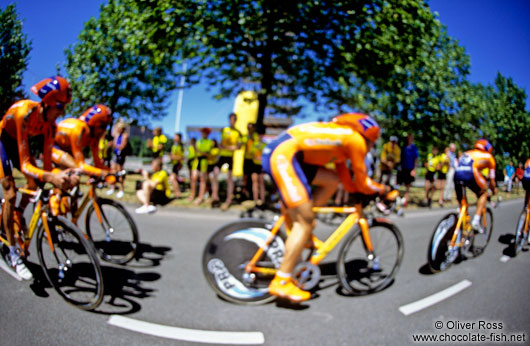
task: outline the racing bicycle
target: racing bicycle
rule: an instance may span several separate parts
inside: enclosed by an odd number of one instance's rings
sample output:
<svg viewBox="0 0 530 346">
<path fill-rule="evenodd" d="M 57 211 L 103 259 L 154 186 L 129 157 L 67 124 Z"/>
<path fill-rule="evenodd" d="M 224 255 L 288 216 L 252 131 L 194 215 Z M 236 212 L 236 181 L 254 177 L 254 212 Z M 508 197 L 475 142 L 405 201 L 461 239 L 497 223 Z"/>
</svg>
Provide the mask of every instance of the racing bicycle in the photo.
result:
<svg viewBox="0 0 530 346">
<path fill-rule="evenodd" d="M 397 227 L 389 220 L 363 214 L 363 202 L 358 202 L 352 207 L 313 207 L 314 213 L 341 213 L 347 215 L 344 220 L 324 242 L 312 234 L 312 241 L 307 245 L 309 254 L 305 253 L 306 260 L 298 263 L 293 272 L 294 282 L 303 290 L 312 290 L 320 283 L 321 271 L 319 265 L 326 256 L 344 239 L 340 248 L 336 265 L 340 285 L 345 293 L 351 295 L 365 295 L 383 290 L 392 283 L 402 261 L 404 250 L 402 235 Z M 209 284 L 219 296 L 230 302 L 253 305 L 262 304 L 277 298 L 269 294 L 268 287 L 283 259 L 285 248 L 285 236 L 281 229 L 285 224 L 285 214 L 283 214 L 271 223 L 261 219 L 242 219 L 223 226 L 214 233 L 204 248 L 202 262 L 203 272 Z M 285 227 L 287 234 L 291 231 Z M 395 190 L 394 197 L 398 194 Z"/>
<path fill-rule="evenodd" d="M 467 199 L 463 197 L 458 213 L 454 212 L 448 214 L 442 218 L 435 228 L 429 246 L 427 255 L 429 267 L 432 273 L 443 271 L 449 268 L 456 260 L 462 256 L 469 257 L 477 257 L 483 253 L 490 240 L 493 229 L 493 214 L 492 210 L 488 205 L 483 209 L 481 217 L 481 224 L 482 232 L 477 231 L 472 228 L 469 216 Z"/>
<path fill-rule="evenodd" d="M 69 303 L 84 310 L 92 310 L 99 306 L 104 296 L 104 289 L 102 271 L 93 244 L 88 240 L 80 229 L 64 216 L 58 214 L 50 202 L 50 196 L 54 194 L 51 189 L 44 189 L 30 190 L 18 187 L 17 194 L 26 194 L 32 197 L 31 201 L 34 205 L 34 210 L 27 229 L 21 210 L 14 209 L 13 224 L 17 249 L 23 258 L 28 258 L 32 238 L 36 234 L 37 243 L 36 250 L 40 264 L 47 279 L 53 288 Z M 2 256 L 5 260 L 9 252 L 5 231 L 2 226 L 0 230 L 0 236 Z M 1 212 L 4 213 L 5 203 L 3 199 Z"/>
</svg>

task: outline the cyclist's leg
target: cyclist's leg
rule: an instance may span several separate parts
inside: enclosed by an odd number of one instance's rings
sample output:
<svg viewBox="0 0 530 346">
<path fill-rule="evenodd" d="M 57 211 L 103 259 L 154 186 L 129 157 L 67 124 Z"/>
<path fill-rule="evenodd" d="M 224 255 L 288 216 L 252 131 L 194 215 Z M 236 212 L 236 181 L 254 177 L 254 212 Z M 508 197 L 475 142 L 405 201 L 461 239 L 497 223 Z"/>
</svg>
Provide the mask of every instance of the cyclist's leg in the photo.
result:
<svg viewBox="0 0 530 346">
<path fill-rule="evenodd" d="M 314 179 L 312 180 L 311 184 L 318 187 L 313 192 L 313 206 L 323 206 L 327 204 L 330 199 L 336 191 L 339 183 L 339 179 L 337 174 L 333 171 L 320 167 L 318 169 Z"/>
</svg>

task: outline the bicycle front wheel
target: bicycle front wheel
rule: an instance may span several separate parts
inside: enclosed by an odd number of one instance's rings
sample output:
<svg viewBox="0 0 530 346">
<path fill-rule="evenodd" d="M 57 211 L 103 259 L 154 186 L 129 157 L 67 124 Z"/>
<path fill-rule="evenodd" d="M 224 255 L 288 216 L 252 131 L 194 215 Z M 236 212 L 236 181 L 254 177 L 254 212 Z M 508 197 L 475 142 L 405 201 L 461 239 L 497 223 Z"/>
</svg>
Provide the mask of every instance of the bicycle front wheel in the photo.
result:
<svg viewBox="0 0 530 346">
<path fill-rule="evenodd" d="M 513 246 L 513 255 L 515 256 L 521 251 L 527 240 L 528 233 L 525 230 L 526 217 L 527 213 L 526 208 L 521 212 L 520 218 L 519 216 L 518 221 L 515 232 L 515 236 Z"/>
<path fill-rule="evenodd" d="M 471 251 L 473 257 L 477 257 L 483 253 L 491 238 L 493 229 L 493 215 L 492 210 L 488 207 L 486 207 L 485 211 L 481 219 L 481 226 L 485 233 L 480 233 L 475 231 L 473 237 Z"/>
<path fill-rule="evenodd" d="M 219 296 L 228 301 L 235 303 L 252 305 L 263 304 L 276 298 L 268 293 L 269 282 L 273 279 L 275 271 L 280 265 L 283 260 L 285 248 L 283 237 L 277 234 L 256 264 L 259 268 L 273 269 L 268 273 L 246 273 L 245 266 L 249 263 L 260 247 L 264 246 L 265 242 L 271 234 L 266 221 L 248 219 L 228 224 L 216 231 L 208 242 L 204 250 L 202 262 L 203 272 L 209 284 Z"/>
<path fill-rule="evenodd" d="M 99 306 L 104 295 L 103 277 L 99 262 L 92 245 L 75 225 L 62 216 L 48 219 L 51 236 L 51 240 L 42 225 L 39 230 L 37 237 L 37 250 L 40 262 L 46 277 L 55 290 L 69 303 L 84 310 L 92 310 Z"/>
<path fill-rule="evenodd" d="M 119 264 L 125 264 L 133 259 L 137 251 L 139 239 L 137 228 L 135 223 L 132 218 L 122 205 L 110 199 L 98 198 L 97 202 L 101 215 L 101 219 L 92 204 L 87 211 L 85 223 L 87 232 L 102 259 L 109 262 Z"/>
<path fill-rule="evenodd" d="M 373 220 L 369 230 L 370 238 L 374 252 L 369 253 L 359 225 L 356 225 L 353 231 L 344 242 L 340 250 L 337 265 L 337 273 L 340 284 L 345 292 L 352 295 L 364 295 L 377 292 L 383 290 L 392 283 L 401 263 L 404 253 L 403 240 L 400 231 L 391 222 L 380 220 Z"/>
</svg>

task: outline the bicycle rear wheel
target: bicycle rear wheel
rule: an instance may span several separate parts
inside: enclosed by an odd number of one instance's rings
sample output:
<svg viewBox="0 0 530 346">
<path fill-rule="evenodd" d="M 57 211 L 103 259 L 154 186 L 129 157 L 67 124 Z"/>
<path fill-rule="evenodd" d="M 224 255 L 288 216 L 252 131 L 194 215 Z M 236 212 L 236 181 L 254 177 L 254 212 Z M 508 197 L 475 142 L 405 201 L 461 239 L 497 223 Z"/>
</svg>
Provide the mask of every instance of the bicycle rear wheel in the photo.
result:
<svg viewBox="0 0 530 346">
<path fill-rule="evenodd" d="M 262 304 L 273 300 L 276 298 L 268 293 L 268 285 L 275 275 L 273 274 L 246 273 L 245 268 L 246 264 L 250 262 L 256 252 L 265 242 L 271 234 L 266 222 L 261 220 L 248 220 L 237 221 L 226 225 L 217 230 L 209 240 L 204 250 L 202 262 L 203 272 L 209 284 L 219 296 L 228 301 L 235 303 L 253 305 Z M 267 268 L 278 269 L 282 261 L 285 249 L 283 236 L 277 235 L 258 261 L 257 265 Z"/>
<path fill-rule="evenodd" d="M 69 303 L 84 310 L 92 310 L 99 306 L 104 295 L 103 277 L 99 262 L 92 245 L 75 225 L 62 216 L 48 219 L 51 236 L 52 249 L 48 236 L 42 225 L 39 230 L 37 237 L 37 250 L 40 262 L 46 277 L 55 290 Z"/>
<path fill-rule="evenodd" d="M 526 214 L 526 207 L 521 213 L 520 218 L 519 216 L 518 221 L 515 232 L 515 236 L 513 246 L 513 255 L 515 256 L 521 251 L 527 240 L 528 234 L 525 230 Z"/>
<path fill-rule="evenodd" d="M 97 202 L 101 213 L 101 223 L 95 209 L 92 204 L 87 211 L 85 223 L 87 232 L 102 259 L 109 262 L 119 264 L 125 264 L 133 259 L 137 251 L 139 240 L 138 232 L 135 223 L 132 218 L 122 205 L 110 199 L 98 198 Z"/>
<path fill-rule="evenodd" d="M 450 243 L 454 234 L 458 218 L 458 214 L 454 213 L 450 213 L 441 220 L 436 227 L 431 238 L 430 244 L 427 255 L 429 269 L 434 273 L 446 270 L 456 260 L 458 252 L 458 248 L 450 248 Z"/>
<path fill-rule="evenodd" d="M 493 229 L 493 215 L 492 210 L 487 206 L 485 212 L 481 220 L 481 224 L 484 231 L 483 233 L 474 232 L 472 243 L 471 252 L 473 257 L 477 257 L 483 253 L 491 238 Z"/>
<path fill-rule="evenodd" d="M 377 292 L 382 290 L 389 286 L 393 281 L 402 260 L 404 251 L 402 235 L 395 225 L 389 222 L 381 220 L 373 220 L 372 224 L 369 229 L 370 238 L 373 248 L 373 254 L 369 254 L 360 228 L 357 224 L 352 232 L 341 246 L 337 263 L 337 273 L 340 284 L 346 293 L 353 295 L 364 295 Z"/>
</svg>

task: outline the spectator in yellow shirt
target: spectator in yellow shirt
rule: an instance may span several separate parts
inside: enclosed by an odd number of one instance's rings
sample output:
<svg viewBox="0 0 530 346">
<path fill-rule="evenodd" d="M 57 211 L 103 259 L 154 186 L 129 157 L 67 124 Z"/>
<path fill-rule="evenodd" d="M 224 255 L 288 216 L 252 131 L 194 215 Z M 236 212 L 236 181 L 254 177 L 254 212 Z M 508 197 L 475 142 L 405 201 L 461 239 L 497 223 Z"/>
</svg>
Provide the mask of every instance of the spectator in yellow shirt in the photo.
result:
<svg viewBox="0 0 530 346">
<path fill-rule="evenodd" d="M 398 144 L 398 140 L 396 136 L 391 136 L 389 142 L 385 143 L 381 152 L 380 159 L 380 172 L 381 170 L 379 181 L 380 183 L 384 183 L 386 185 L 390 185 L 393 170 L 395 169 L 400 162 L 401 158 L 401 150 Z"/>
<path fill-rule="evenodd" d="M 439 204 L 441 206 L 443 206 L 444 198 L 444 193 L 446 182 L 446 177 L 450 167 L 450 160 L 448 155 L 450 150 L 447 146 L 444 151 L 438 155 L 437 160 L 437 179 L 436 183 L 437 185 L 436 189 L 440 191 Z"/>
<path fill-rule="evenodd" d="M 433 145 L 432 152 L 428 154 L 427 159 L 425 163 L 426 172 L 425 179 L 425 196 L 424 205 L 430 207 L 431 207 L 432 203 L 432 198 L 435 188 L 436 190 L 435 179 L 435 174 L 437 170 L 438 164 L 438 147 Z"/>
<path fill-rule="evenodd" d="M 229 126 L 224 128 L 223 129 L 221 134 L 219 166 L 226 164 L 228 165 L 227 184 L 227 196 L 225 201 L 221 207 L 222 210 L 226 210 L 232 202 L 234 189 L 234 184 L 232 176 L 234 152 L 241 148 L 242 142 L 241 144 L 242 137 L 241 132 L 234 127 L 237 120 L 237 116 L 234 112 L 229 115 Z"/>
<path fill-rule="evenodd" d="M 155 158 L 152 162 L 151 167 L 153 171 L 150 177 L 148 172 L 143 169 L 141 173 L 144 179 L 141 189 L 136 192 L 136 194 L 142 205 L 134 211 L 138 214 L 154 213 L 157 209 L 155 205 L 165 205 L 171 201 L 170 196 L 169 177 L 166 171 L 162 169 L 162 158 Z"/>
<path fill-rule="evenodd" d="M 156 127 L 153 131 L 153 138 L 148 140 L 147 143 L 147 147 L 151 149 L 153 158 L 162 157 L 163 157 L 166 143 L 167 143 L 167 138 L 162 132 L 162 131 L 161 127 Z"/>
<path fill-rule="evenodd" d="M 179 173 L 183 166 L 184 160 L 184 145 L 182 142 L 182 137 L 181 133 L 176 133 L 173 139 L 173 144 L 171 148 L 170 158 L 172 165 L 172 171 L 170 175 L 170 182 L 173 188 L 173 191 L 176 198 L 181 198 L 181 193 L 179 183 Z"/>
</svg>

